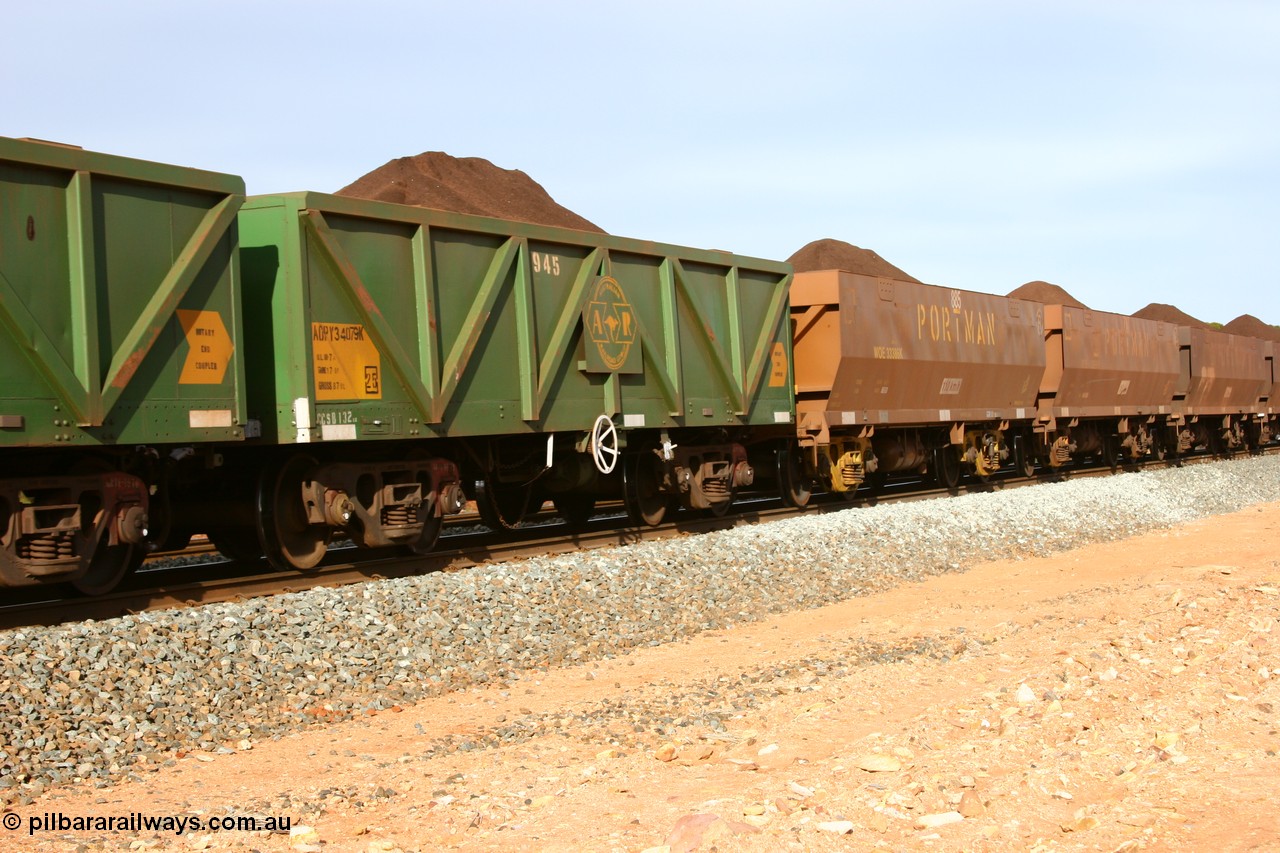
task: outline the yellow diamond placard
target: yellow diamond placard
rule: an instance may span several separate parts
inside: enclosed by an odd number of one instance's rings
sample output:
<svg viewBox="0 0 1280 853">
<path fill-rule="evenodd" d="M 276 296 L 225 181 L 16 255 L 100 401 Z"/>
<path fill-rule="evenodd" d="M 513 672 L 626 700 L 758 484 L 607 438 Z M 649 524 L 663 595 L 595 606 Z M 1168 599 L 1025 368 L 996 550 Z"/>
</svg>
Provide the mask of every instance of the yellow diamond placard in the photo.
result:
<svg viewBox="0 0 1280 853">
<path fill-rule="evenodd" d="M 234 345 L 218 311 L 178 309 L 176 313 L 185 336 L 189 349 L 179 380 L 179 384 L 221 384 L 234 349 Z"/>
</svg>

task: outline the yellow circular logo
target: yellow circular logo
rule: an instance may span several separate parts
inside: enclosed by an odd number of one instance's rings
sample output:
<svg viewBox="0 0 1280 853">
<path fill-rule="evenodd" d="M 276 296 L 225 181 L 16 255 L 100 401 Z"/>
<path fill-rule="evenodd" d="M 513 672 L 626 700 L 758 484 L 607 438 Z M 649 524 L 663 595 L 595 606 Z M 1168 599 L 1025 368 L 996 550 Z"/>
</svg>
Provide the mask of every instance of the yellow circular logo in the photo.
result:
<svg viewBox="0 0 1280 853">
<path fill-rule="evenodd" d="M 635 314 L 618 281 L 611 276 L 599 278 L 596 284 L 586 311 L 586 328 L 589 339 L 595 344 L 602 360 L 609 370 L 623 369 L 637 334 Z"/>
</svg>

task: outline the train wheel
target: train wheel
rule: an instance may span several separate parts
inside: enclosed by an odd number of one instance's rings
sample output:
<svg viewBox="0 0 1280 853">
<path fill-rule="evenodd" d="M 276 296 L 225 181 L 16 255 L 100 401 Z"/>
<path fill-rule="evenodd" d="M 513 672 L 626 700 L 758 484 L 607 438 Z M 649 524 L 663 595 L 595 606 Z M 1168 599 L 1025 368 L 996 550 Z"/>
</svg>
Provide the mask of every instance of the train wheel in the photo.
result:
<svg viewBox="0 0 1280 853">
<path fill-rule="evenodd" d="M 1178 434 L 1176 428 L 1167 428 L 1161 442 L 1164 454 L 1161 458 L 1165 461 L 1168 467 L 1174 468 L 1178 468 L 1182 467 L 1182 461 L 1179 450 Z"/>
<path fill-rule="evenodd" d="M 800 508 L 808 504 L 812 496 L 812 491 L 807 478 L 804 473 L 800 448 L 791 442 L 784 442 L 776 454 L 777 478 L 783 502 L 790 506 Z"/>
<path fill-rule="evenodd" d="M 884 491 L 888 477 L 887 473 L 882 471 L 877 470 L 866 475 L 865 481 L 868 487 L 867 500 L 868 505 L 873 506 L 877 504 Z"/>
<path fill-rule="evenodd" d="M 257 509 L 258 531 L 268 561 L 277 568 L 283 570 L 304 570 L 314 568 L 320 562 L 327 550 L 330 533 L 327 525 L 309 523 L 301 494 L 302 487 L 317 464 L 316 460 L 304 455 L 294 455 L 274 470 L 270 467 L 261 475 L 257 496 Z"/>
<path fill-rule="evenodd" d="M 1030 447 L 1031 439 L 1024 435 L 1015 435 L 1013 439 L 1015 464 L 1019 474 L 1028 480 L 1035 477 L 1035 460 Z"/>
<path fill-rule="evenodd" d="M 172 530 L 163 537 L 157 537 L 156 551 L 177 552 L 182 551 L 189 547 L 194 532 L 184 529 L 182 530 Z"/>
<path fill-rule="evenodd" d="M 661 524 L 668 512 L 671 502 L 668 496 L 660 490 L 662 474 L 657 455 L 647 450 L 625 457 L 623 467 L 623 496 L 628 515 L 634 523 L 655 526 Z"/>
<path fill-rule="evenodd" d="M 556 510 L 568 526 L 576 528 L 585 526 L 592 516 L 596 502 L 594 497 L 590 495 L 572 494 L 558 495 L 552 499 Z"/>
<path fill-rule="evenodd" d="M 729 511 L 733 503 L 735 491 L 731 486 L 727 500 L 711 503 L 707 510 L 710 515 L 717 518 L 725 516 Z"/>
<path fill-rule="evenodd" d="M 948 444 L 944 444 L 934 448 L 934 463 L 936 479 L 940 487 L 953 494 L 958 491 L 961 475 L 961 468 L 960 459 L 954 447 Z"/>
<path fill-rule="evenodd" d="M 81 594 L 90 597 L 104 595 L 111 591 L 142 564 L 145 553 L 142 547 L 130 544 L 110 545 L 108 531 L 103 531 L 94 553 L 89 557 L 87 569 L 78 579 L 69 582 L 72 588 Z M 71 468 L 72 475 L 92 475 L 103 474 L 114 470 L 111 465 L 101 459 L 90 458 L 77 461 Z"/>
<path fill-rule="evenodd" d="M 87 572 L 79 578 L 70 582 L 71 587 L 84 596 L 93 597 L 104 595 L 112 591 L 141 565 L 144 554 L 139 546 L 125 544 L 113 546 L 107 544 L 105 534 L 103 540 L 94 553 Z"/>
<path fill-rule="evenodd" d="M 401 546 L 409 553 L 424 556 L 433 552 L 439 540 L 445 521 L 444 514 L 438 511 L 438 495 L 420 507 L 420 512 L 426 512 L 427 516 L 423 523 L 423 529 L 417 540 Z M 425 462 L 431 459 L 433 455 L 420 447 L 410 449 L 405 458 L 412 462 Z M 420 475 L 419 480 L 423 493 L 435 495 L 431 490 L 431 484 L 428 478 Z"/>
<path fill-rule="evenodd" d="M 444 516 L 435 511 L 435 507 L 431 507 L 427 510 L 428 516 L 424 523 L 423 530 L 418 539 L 407 547 L 413 553 L 419 555 L 426 555 L 432 552 L 439 540 L 443 526 Z"/>
<path fill-rule="evenodd" d="M 206 535 L 219 553 L 230 560 L 241 562 L 252 562 L 262 558 L 263 549 L 257 535 L 256 530 L 244 528 L 226 528 L 208 531 Z"/>
<path fill-rule="evenodd" d="M 496 484 L 496 477 L 489 480 L 476 480 L 475 485 L 475 498 L 478 512 L 484 524 L 494 530 L 508 530 L 517 528 L 528 512 L 532 488 L 528 485 L 505 486 Z"/>
</svg>

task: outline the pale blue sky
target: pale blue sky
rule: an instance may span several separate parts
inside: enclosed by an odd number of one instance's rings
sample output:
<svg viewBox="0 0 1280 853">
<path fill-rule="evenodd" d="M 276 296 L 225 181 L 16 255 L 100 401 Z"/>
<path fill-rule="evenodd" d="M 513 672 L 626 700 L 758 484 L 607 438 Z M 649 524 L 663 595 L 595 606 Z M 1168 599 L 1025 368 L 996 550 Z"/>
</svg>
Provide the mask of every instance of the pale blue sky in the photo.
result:
<svg viewBox="0 0 1280 853">
<path fill-rule="evenodd" d="M 1152 301 L 1170 302 L 1202 319 L 1224 322 L 1246 312 L 1280 325 L 1280 3 L 1242 0 L 1138 2 L 695 2 L 302 2 L 60 2 L 7 4 L 0 41 L 0 135 L 48 138 L 108 152 L 241 174 L 252 192 L 337 189 L 392 158 L 435 149 L 526 171 L 564 205 L 615 234 L 783 259 L 814 238 L 833 237 L 872 249 L 923 281 L 1001 294 L 1032 278 L 1058 283 L 1094 308 L 1129 313 Z"/>
</svg>

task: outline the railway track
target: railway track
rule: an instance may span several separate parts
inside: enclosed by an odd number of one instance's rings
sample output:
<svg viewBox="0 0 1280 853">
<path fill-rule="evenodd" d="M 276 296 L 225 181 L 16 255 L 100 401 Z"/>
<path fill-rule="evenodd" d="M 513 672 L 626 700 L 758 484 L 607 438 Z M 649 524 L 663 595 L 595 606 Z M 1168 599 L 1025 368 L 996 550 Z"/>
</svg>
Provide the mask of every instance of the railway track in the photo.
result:
<svg viewBox="0 0 1280 853">
<path fill-rule="evenodd" d="M 634 527 L 619 506 L 606 506 L 584 526 L 570 529 L 551 510 L 532 514 L 524 527 L 510 531 L 474 530 L 479 518 L 462 517 L 442 537 L 436 552 L 423 556 L 337 546 L 320 566 L 308 572 L 278 572 L 262 561 L 250 563 L 220 559 L 215 548 L 203 537 L 194 538 L 188 550 L 155 554 L 144 567 L 113 593 L 93 599 L 79 598 L 58 587 L 15 590 L 8 603 L 0 607 L 0 630 L 113 618 L 123 615 L 279 594 L 321 586 L 333 586 L 437 572 L 464 570 L 472 566 L 702 533 L 808 514 L 838 511 L 879 503 L 904 502 L 950 496 L 954 493 L 926 481 L 905 479 L 889 482 L 878 495 L 859 490 L 853 501 L 822 494 L 802 510 L 784 506 L 778 498 L 748 497 L 735 504 L 735 512 L 722 517 L 679 515 L 676 520 L 652 527 Z M 958 493 L 975 493 L 1040 484 L 1059 478 L 1041 474 L 1027 479 L 1007 469 L 986 482 L 963 483 Z M 1065 474 L 1073 478 L 1112 475 L 1108 466 L 1074 468 Z M 1206 453 L 1182 460 L 1190 464 L 1216 461 Z M 1164 466 L 1164 462 L 1150 461 L 1140 467 Z M 1272 447 L 1264 452 L 1276 453 L 1280 448 Z"/>
<path fill-rule="evenodd" d="M 538 519 L 543 524 L 514 531 L 444 534 L 436 552 L 425 556 L 363 551 L 352 546 L 335 548 L 320 567 L 312 571 L 284 573 L 269 569 L 264 561 L 253 564 L 215 559 L 174 567 L 154 560 L 113 593 L 93 599 L 63 598 L 53 586 L 30 598 L 0 608 L 0 629 L 117 617 L 125 614 L 283 593 L 318 586 L 332 586 L 442 571 L 455 571 L 481 564 L 548 555 L 724 529 L 812 511 L 783 508 L 773 499 L 757 509 L 745 501 L 742 511 L 723 517 L 689 517 L 655 527 L 633 528 L 622 514 L 596 516 L 584 527 L 571 530 L 548 514 Z M 197 546 L 198 553 L 217 555 L 210 547 Z"/>
</svg>

